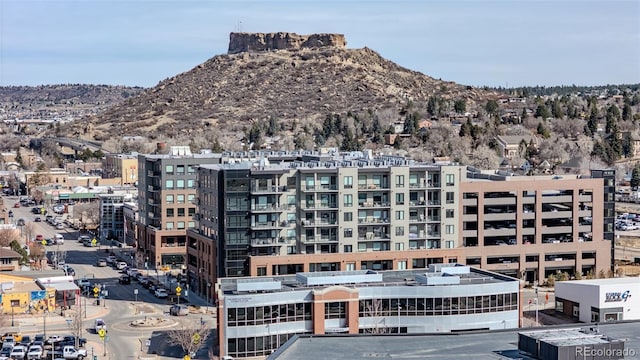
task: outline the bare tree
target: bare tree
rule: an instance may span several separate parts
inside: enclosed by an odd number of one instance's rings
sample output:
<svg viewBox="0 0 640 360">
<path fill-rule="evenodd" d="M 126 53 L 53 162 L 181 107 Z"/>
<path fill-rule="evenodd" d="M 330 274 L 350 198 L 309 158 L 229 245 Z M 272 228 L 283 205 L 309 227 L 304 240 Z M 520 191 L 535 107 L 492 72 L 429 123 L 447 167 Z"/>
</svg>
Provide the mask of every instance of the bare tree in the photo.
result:
<svg viewBox="0 0 640 360">
<path fill-rule="evenodd" d="M 41 244 L 37 243 L 30 244 L 29 258 L 33 268 L 37 270 L 42 270 L 42 263 L 45 257 L 46 253 L 45 247 Z"/>
<path fill-rule="evenodd" d="M 0 229 L 0 247 L 9 247 L 11 242 L 20 238 L 19 233 L 14 229 Z"/>
<path fill-rule="evenodd" d="M 364 313 L 364 317 L 372 318 L 373 322 L 373 327 L 368 328 L 364 329 L 364 333 L 373 334 L 382 334 L 389 333 L 390 329 L 385 326 L 380 326 L 380 324 L 385 322 L 382 304 L 382 301 L 379 299 L 372 299 L 371 301 L 367 300 L 361 300 L 361 307 L 363 307 Z"/>
<path fill-rule="evenodd" d="M 34 223 L 32 222 L 26 222 L 22 230 L 24 234 L 24 235 L 28 240 L 32 240 L 34 237 L 36 231 L 36 227 Z"/>
<path fill-rule="evenodd" d="M 75 338 L 75 347 L 79 349 L 79 341 L 82 335 L 83 327 L 83 320 L 81 308 L 79 306 L 75 306 L 75 308 L 71 314 L 70 319 L 71 321 L 68 322 L 68 325 L 71 331 Z"/>
<path fill-rule="evenodd" d="M 195 328 L 188 328 L 183 324 L 180 329 L 170 330 L 167 334 L 169 344 L 178 345 L 182 348 L 186 355 L 191 355 L 197 352 L 197 351 L 206 341 L 210 334 L 211 329 L 207 328 L 205 324 L 201 323 Z"/>
</svg>

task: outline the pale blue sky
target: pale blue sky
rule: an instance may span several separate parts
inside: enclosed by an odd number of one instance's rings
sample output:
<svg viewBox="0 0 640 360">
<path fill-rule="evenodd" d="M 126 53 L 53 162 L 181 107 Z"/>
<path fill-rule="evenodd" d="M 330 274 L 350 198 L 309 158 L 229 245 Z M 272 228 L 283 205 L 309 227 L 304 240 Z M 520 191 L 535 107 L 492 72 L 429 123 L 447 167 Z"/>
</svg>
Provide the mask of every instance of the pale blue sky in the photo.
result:
<svg viewBox="0 0 640 360">
<path fill-rule="evenodd" d="M 287 31 L 303 34 L 322 32 L 344 33 L 350 48 L 368 47 L 402 66 L 441 79 L 474 86 L 594 85 L 640 83 L 640 1 L 520 0 L 363 1 L 357 0 L 329 1 L 296 1 L 86 0 L 0 0 L 0 85 L 31 85 L 69 83 L 151 86 L 166 78 L 186 71 L 216 55 L 226 53 L 229 33 L 238 29 L 248 32 L 266 32 Z"/>
</svg>

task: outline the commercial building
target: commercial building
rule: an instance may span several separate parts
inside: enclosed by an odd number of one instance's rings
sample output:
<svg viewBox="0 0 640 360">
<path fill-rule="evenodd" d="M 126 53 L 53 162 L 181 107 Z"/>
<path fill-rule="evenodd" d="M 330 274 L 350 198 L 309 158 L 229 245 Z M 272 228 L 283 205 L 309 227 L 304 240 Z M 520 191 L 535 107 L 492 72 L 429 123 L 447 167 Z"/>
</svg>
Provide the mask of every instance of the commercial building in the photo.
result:
<svg viewBox="0 0 640 360">
<path fill-rule="evenodd" d="M 103 177 L 108 178 L 115 178 L 119 179 L 120 185 L 136 185 L 138 181 L 138 160 L 139 154 L 135 153 L 129 154 L 106 154 L 102 164 L 103 168 Z"/>
<path fill-rule="evenodd" d="M 187 266 L 190 287 L 208 299 L 212 299 L 210 288 L 218 276 L 268 276 L 320 271 L 397 270 L 424 268 L 436 263 L 465 263 L 519 278 L 532 283 L 543 281 L 548 275 L 561 271 L 571 274 L 606 271 L 611 268 L 614 213 L 615 175 L 612 170 L 593 171 L 591 176 L 514 176 L 505 173 L 483 172 L 466 166 L 423 164 L 395 156 L 374 156 L 369 152 L 336 153 L 324 152 L 264 153 L 255 160 L 202 166 L 198 170 L 198 208 L 196 227 L 188 232 Z"/>
<path fill-rule="evenodd" d="M 555 282 L 555 308 L 557 312 L 576 319 L 582 322 L 601 322 L 631 320 L 640 320 L 640 278 L 636 277 L 617 278 L 582 280 Z"/>
<path fill-rule="evenodd" d="M 188 146 L 173 146 L 168 154 L 138 155 L 139 182 L 138 193 L 139 223 L 137 227 L 138 251 L 137 257 L 142 259 L 145 267 L 151 268 L 168 266 L 179 269 L 183 267 L 186 254 L 186 230 L 195 227 L 194 217 L 196 210 L 196 169 L 199 165 L 216 163 L 220 163 L 220 154 L 205 152 L 198 154 L 192 154 Z"/>
<path fill-rule="evenodd" d="M 121 191 L 114 191 L 108 194 L 99 194 L 100 204 L 100 219 L 99 236 L 100 240 L 115 240 L 121 243 L 124 243 L 124 205 L 133 201 L 133 194 L 128 192 L 126 189 Z"/>
<path fill-rule="evenodd" d="M 418 333 L 505 329 L 518 327 L 519 315 L 519 281 L 496 273 L 457 264 L 430 265 L 429 269 L 375 272 L 370 270 L 335 272 L 316 272 L 272 277 L 250 278 L 220 278 L 215 286 L 218 302 L 218 337 L 221 356 L 246 357 L 268 355 L 296 334 L 330 334 L 335 333 L 358 334 Z"/>
</svg>

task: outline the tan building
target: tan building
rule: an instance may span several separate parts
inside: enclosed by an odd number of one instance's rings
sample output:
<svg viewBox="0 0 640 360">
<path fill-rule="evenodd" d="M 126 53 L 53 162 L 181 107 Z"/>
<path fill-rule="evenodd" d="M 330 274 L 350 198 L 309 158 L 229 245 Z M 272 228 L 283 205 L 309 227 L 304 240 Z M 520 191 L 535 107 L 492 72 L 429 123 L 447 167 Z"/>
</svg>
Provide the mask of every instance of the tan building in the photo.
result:
<svg viewBox="0 0 640 360">
<path fill-rule="evenodd" d="M 109 179 L 114 178 L 118 179 L 121 185 L 135 185 L 138 181 L 138 154 L 106 154 L 103 165 L 104 177 Z"/>
<path fill-rule="evenodd" d="M 479 173 L 461 166 L 417 164 L 399 157 L 380 157 L 307 154 L 299 157 L 299 161 L 270 164 L 265 160 L 229 165 L 206 165 L 199 169 L 197 229 L 188 232 L 188 280 L 192 287 L 215 283 L 215 276 L 265 276 L 291 274 L 299 272 L 369 270 L 398 270 L 424 268 L 437 263 L 466 263 L 523 279 L 534 283 L 557 271 L 586 273 L 610 269 L 613 234 L 614 171 L 594 171 L 593 178 L 519 177 Z M 202 249 L 213 249 L 210 257 L 203 257 Z"/>
</svg>

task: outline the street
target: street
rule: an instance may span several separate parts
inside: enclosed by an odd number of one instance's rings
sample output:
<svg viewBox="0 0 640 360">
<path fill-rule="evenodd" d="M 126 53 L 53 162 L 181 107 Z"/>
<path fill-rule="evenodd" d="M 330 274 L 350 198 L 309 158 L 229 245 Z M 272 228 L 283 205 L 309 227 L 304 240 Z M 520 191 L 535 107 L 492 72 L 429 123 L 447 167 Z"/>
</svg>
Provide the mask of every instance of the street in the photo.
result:
<svg viewBox="0 0 640 360">
<path fill-rule="evenodd" d="M 87 279 L 93 286 L 98 283 L 107 294 L 98 305 L 93 293 L 81 297 L 79 309 L 83 316 L 82 337 L 86 337 L 88 341 L 86 348 L 89 356 L 96 355 L 98 359 L 134 359 L 147 354 L 147 345 L 151 344 L 150 353 L 158 353 L 158 359 L 181 359 L 184 354 L 178 346 L 169 344 L 164 334 L 166 330 L 188 328 L 200 323 L 201 319 L 210 327 L 215 327 L 215 320 L 211 314 L 191 314 L 179 317 L 168 316 L 170 305 L 166 299 L 159 299 L 151 292 L 134 280 L 128 285 L 119 285 L 118 280 L 122 273 L 110 266 L 102 267 L 95 266 L 99 258 L 106 258 L 111 250 L 117 253 L 132 249 L 121 249 L 103 246 L 95 247 L 86 247 L 78 240 L 79 232 L 69 228 L 58 230 L 46 222 L 34 222 L 36 215 L 31 213 L 32 207 L 13 208 L 13 204 L 18 201 L 17 196 L 11 199 L 5 198 L 7 205 L 13 212 L 13 222 L 23 218 L 25 222 L 33 224 L 33 237 L 39 234 L 48 239 L 59 233 L 64 237 L 64 243 L 60 245 L 46 246 L 46 251 L 59 253 L 58 260 L 62 259 L 75 270 L 75 279 Z M 46 332 L 47 336 L 73 334 L 68 321 L 59 314 L 49 314 L 46 319 L 38 317 L 19 319 L 20 329 L 24 334 L 33 334 Z M 108 326 L 108 332 L 103 341 L 94 330 L 95 318 L 102 318 Z M 162 319 L 162 326 L 131 326 L 132 322 L 154 318 Z M 166 285 L 167 279 L 161 272 L 149 271 L 147 275 Z M 201 349 L 197 358 L 206 358 L 206 349 Z M 205 305 L 203 301 L 192 296 L 191 302 Z M 131 256 L 123 256 L 122 260 L 131 263 Z M 25 244 L 27 235 L 23 233 L 21 242 Z M 105 355 L 103 344 L 107 347 Z"/>
</svg>

